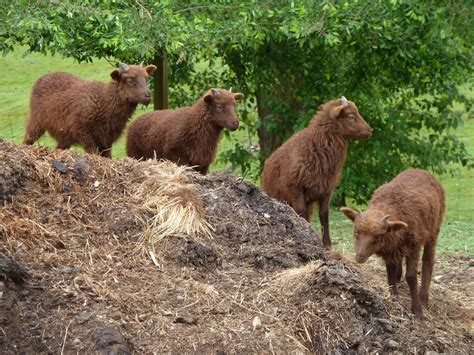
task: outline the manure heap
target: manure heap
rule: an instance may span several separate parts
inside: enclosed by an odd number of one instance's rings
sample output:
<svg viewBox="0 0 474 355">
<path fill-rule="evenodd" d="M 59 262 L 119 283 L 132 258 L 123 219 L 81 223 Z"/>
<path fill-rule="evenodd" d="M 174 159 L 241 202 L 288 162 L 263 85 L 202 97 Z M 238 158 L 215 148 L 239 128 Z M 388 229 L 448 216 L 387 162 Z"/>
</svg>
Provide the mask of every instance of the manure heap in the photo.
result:
<svg viewBox="0 0 474 355">
<path fill-rule="evenodd" d="M 74 352 L 158 353 L 167 352 L 225 353 L 364 352 L 398 351 L 405 353 L 441 352 L 472 353 L 472 318 L 466 305 L 469 295 L 462 295 L 433 283 L 431 302 L 425 312 L 425 322 L 416 321 L 406 310 L 410 306 L 407 287 L 401 287 L 402 310 L 389 299 L 384 270 L 356 266 L 350 258 L 324 251 L 317 233 L 289 207 L 270 198 L 253 185 L 229 175 L 219 174 L 200 176 L 187 169 L 167 162 L 122 160 L 112 160 L 65 151 L 13 145 L 0 140 L 0 353 Z"/>
</svg>

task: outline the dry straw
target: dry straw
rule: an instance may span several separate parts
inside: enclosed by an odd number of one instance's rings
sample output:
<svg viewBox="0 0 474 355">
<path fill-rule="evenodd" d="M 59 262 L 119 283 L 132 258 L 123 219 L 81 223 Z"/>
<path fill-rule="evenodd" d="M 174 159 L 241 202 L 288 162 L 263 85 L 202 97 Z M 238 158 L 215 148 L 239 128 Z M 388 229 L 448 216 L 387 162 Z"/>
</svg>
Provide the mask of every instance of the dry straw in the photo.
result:
<svg viewBox="0 0 474 355">
<path fill-rule="evenodd" d="M 309 280 L 319 268 L 323 263 L 320 261 L 313 261 L 305 265 L 297 268 L 287 269 L 276 275 L 271 285 L 276 288 L 282 288 L 294 292 L 297 290 Z"/>
<path fill-rule="evenodd" d="M 142 183 L 130 186 L 132 194 L 143 200 L 143 208 L 151 216 L 144 221 L 145 226 L 139 245 L 147 244 L 152 246 L 167 237 L 185 235 L 198 239 L 202 236 L 212 238 L 213 227 L 206 219 L 203 206 L 196 191 L 196 186 L 190 183 L 186 175 L 192 174 L 191 169 L 187 167 L 178 166 L 170 162 L 164 161 L 158 161 L 148 166 L 148 177 Z"/>
</svg>

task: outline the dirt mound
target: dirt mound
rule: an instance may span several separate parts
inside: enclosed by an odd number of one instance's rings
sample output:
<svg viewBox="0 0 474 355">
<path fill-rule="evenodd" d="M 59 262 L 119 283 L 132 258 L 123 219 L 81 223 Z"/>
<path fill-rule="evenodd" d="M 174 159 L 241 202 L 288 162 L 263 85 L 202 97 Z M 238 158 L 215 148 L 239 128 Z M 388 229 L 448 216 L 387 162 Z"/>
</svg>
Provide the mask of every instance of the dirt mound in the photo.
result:
<svg viewBox="0 0 474 355">
<path fill-rule="evenodd" d="M 367 352 L 398 351 L 410 353 L 429 351 L 469 353 L 473 337 L 469 332 L 470 320 L 459 316 L 462 307 L 447 288 L 440 299 L 438 284 L 433 286 L 433 302 L 425 312 L 427 322 L 416 321 L 395 306 L 388 297 L 384 272 L 365 272 L 342 257 L 327 256 L 322 249 L 318 234 L 288 207 L 270 199 L 255 186 L 227 175 L 198 176 L 190 171 L 154 162 L 138 162 L 126 159 L 113 161 L 93 156 L 84 157 L 68 151 L 52 151 L 42 148 L 20 147 L 0 142 L 0 169 L 2 206 L 0 210 L 0 250 L 13 270 L 22 270 L 27 280 L 22 284 L 11 281 L 5 271 L 0 286 L 0 352 L 7 353 L 95 351 L 115 353 L 188 352 Z M 409 305 L 408 291 L 402 287 L 402 305 Z"/>
</svg>

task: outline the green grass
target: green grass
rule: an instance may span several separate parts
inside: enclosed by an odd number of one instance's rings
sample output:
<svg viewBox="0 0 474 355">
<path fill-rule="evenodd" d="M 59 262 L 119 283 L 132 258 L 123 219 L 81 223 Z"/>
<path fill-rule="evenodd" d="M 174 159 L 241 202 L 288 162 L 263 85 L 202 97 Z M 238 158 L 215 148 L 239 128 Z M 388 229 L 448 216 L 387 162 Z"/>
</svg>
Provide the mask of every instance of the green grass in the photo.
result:
<svg viewBox="0 0 474 355">
<path fill-rule="evenodd" d="M 24 135 L 24 125 L 28 111 L 28 102 L 32 86 L 39 77 L 52 71 L 67 71 L 86 79 L 93 79 L 103 81 L 109 81 L 109 73 L 114 69 L 107 61 L 98 60 L 93 63 L 87 63 L 79 64 L 70 59 L 57 56 L 44 56 L 40 54 L 32 54 L 22 57 L 24 49 L 20 48 L 14 52 L 0 59 L 0 74 L 2 79 L 0 83 L 0 137 L 16 143 L 21 143 Z M 457 172 L 452 176 L 443 176 L 439 177 L 446 189 L 448 205 L 446 217 L 439 239 L 438 252 L 447 254 L 451 254 L 462 251 L 474 256 L 474 171 L 460 166 L 455 166 Z M 342 252 L 353 252 L 352 233 L 352 223 L 341 213 L 337 210 L 332 210 L 330 216 L 330 227 L 331 235 L 335 248 Z M 464 141 L 470 154 L 474 156 L 474 119 L 466 119 L 464 126 L 459 129 L 459 135 Z M 125 156 L 125 140 L 123 136 L 113 147 L 113 158 L 119 158 Z M 37 142 L 38 145 L 54 147 L 56 142 L 46 135 Z M 153 109 L 139 106 L 132 119 L 133 120 L 144 112 Z M 224 138 L 219 147 L 220 150 L 229 149 L 232 143 Z M 246 139 L 244 130 L 231 133 L 243 141 Z M 229 167 L 219 162 L 212 166 L 211 170 L 225 169 Z M 316 212 L 313 219 L 314 228 L 319 229 L 319 221 Z M 75 152 L 83 152 L 81 148 L 74 147 Z"/>
</svg>

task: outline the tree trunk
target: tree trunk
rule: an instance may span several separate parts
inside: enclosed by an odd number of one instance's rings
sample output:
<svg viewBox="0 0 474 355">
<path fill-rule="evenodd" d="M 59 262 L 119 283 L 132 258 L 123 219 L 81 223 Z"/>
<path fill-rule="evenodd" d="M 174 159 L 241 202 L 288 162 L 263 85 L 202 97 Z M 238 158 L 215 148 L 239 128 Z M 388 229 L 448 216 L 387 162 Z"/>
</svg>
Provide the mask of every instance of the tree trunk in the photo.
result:
<svg viewBox="0 0 474 355">
<path fill-rule="evenodd" d="M 256 94 L 258 117 L 261 122 L 257 131 L 258 136 L 259 140 L 260 150 L 260 158 L 261 166 L 263 169 L 263 164 L 267 157 L 276 149 L 282 144 L 282 140 L 277 132 L 273 132 L 268 129 L 269 123 L 275 121 L 274 114 L 271 109 L 268 105 L 268 94 L 261 88 L 257 88 Z"/>
<path fill-rule="evenodd" d="M 167 55 L 165 51 L 163 51 L 155 56 L 153 64 L 158 67 L 153 78 L 154 87 L 153 100 L 155 110 L 160 110 L 168 108 L 168 74 L 167 59 Z"/>
<path fill-rule="evenodd" d="M 269 156 L 284 142 L 284 138 L 293 131 L 294 120 L 296 119 L 301 108 L 299 102 L 292 98 L 290 91 L 283 87 L 257 87 L 256 94 L 258 116 L 260 123 L 257 133 L 259 138 L 260 150 L 260 160 L 262 169 L 265 160 Z M 282 105 L 287 107 L 282 110 Z M 278 106 L 280 110 L 273 108 Z M 275 102 L 279 103 L 276 106 Z"/>
</svg>

